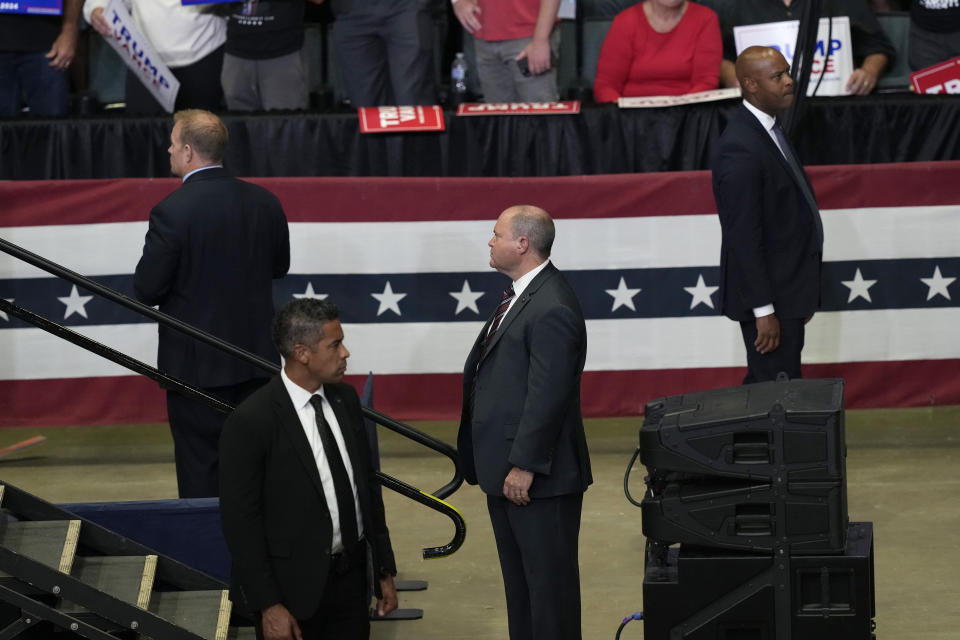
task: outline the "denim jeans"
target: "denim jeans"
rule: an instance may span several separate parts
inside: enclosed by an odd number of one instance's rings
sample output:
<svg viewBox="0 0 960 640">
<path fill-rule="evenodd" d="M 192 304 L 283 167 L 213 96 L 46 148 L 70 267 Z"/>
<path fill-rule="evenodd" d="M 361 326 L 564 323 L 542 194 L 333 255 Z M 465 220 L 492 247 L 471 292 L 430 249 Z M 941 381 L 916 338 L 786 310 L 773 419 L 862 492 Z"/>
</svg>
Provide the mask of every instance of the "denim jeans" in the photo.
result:
<svg viewBox="0 0 960 640">
<path fill-rule="evenodd" d="M 32 116 L 58 116 L 65 115 L 67 108 L 67 80 L 65 74 L 50 67 L 49 62 L 45 57 L 45 52 L 0 52 L 0 117 L 13 117 L 19 115 L 23 103 L 29 108 Z"/>
</svg>

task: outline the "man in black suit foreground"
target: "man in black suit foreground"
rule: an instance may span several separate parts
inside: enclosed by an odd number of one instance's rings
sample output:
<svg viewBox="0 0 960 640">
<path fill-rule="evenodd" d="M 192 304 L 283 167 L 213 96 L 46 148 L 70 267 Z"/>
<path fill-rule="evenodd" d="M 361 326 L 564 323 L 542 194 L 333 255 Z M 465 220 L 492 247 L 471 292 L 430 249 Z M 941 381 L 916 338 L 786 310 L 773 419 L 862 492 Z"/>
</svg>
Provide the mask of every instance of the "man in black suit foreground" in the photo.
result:
<svg viewBox="0 0 960 640">
<path fill-rule="evenodd" d="M 290 259 L 287 221 L 277 197 L 261 187 L 228 176 L 220 164 L 227 142 L 227 129 L 216 115 L 199 109 L 177 112 L 169 150 L 172 174 L 183 178 L 183 184 L 151 210 L 143 254 L 134 273 L 134 291 L 139 300 L 265 359 L 277 360 L 270 341 L 270 324 L 273 313 L 272 279 L 282 277 L 288 270 Z M 192 339 L 172 328 L 159 326 L 158 369 L 235 406 L 266 381 L 267 375 L 260 369 Z M 218 496 L 217 476 L 218 442 L 224 416 L 205 404 L 167 390 L 167 411 L 174 442 L 178 486 L 180 498 Z"/>
<path fill-rule="evenodd" d="M 580 405 L 580 385 L 587 345 L 585 324 L 577 296 L 549 258 L 555 233 L 553 221 L 545 210 L 530 206 L 514 206 L 501 213 L 490 241 L 490 265 L 513 280 L 465 360 L 462 417 L 457 441 L 465 478 L 487 493 L 487 502 L 500 558 L 506 595 L 511 640 L 541 639 L 546 640 L 579 639 L 581 635 L 578 541 L 583 494 L 592 479 Z"/>
<path fill-rule="evenodd" d="M 348 355 L 336 305 L 321 299 L 297 299 L 279 310 L 273 326 L 273 339 L 285 362 L 283 371 L 236 408 L 226 421 L 221 439 L 221 489 L 220 506 L 223 530 L 233 560 L 231 599 L 240 609 L 255 614 L 260 638 L 353 640 L 369 637 L 368 606 L 371 586 L 377 591 L 379 616 L 396 609 L 395 563 L 377 481 L 372 467 L 360 402 L 355 389 L 342 382 Z M 368 574 L 377 578 L 370 586 Z"/>
<path fill-rule="evenodd" d="M 751 46 L 738 56 L 736 69 L 745 100 L 726 127 L 712 162 L 713 188 L 722 230 L 720 294 L 721 313 L 740 323 L 747 354 L 748 371 L 743 383 L 774 380 L 780 371 L 792 378 L 801 378 L 801 352 L 804 342 L 804 327 L 819 306 L 823 237 L 823 229 L 812 186 L 776 118 L 777 112 L 789 108 L 794 100 L 794 87 L 785 58 L 773 48 Z"/>
</svg>

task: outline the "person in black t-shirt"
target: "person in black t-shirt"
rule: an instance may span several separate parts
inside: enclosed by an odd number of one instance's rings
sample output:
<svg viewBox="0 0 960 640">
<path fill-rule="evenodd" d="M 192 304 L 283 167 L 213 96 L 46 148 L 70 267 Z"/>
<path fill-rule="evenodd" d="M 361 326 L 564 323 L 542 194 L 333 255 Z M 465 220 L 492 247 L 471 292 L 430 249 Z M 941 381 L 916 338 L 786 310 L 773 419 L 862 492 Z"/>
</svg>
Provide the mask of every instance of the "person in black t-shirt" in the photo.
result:
<svg viewBox="0 0 960 640">
<path fill-rule="evenodd" d="M 221 76 L 221 82 L 228 108 L 234 111 L 245 111 L 306 109 L 308 102 L 308 68 L 304 50 L 304 0 L 248 0 L 234 5 L 228 19 L 226 47 Z M 306 0 L 319 5 L 324 0 Z"/>
<path fill-rule="evenodd" d="M 911 10 L 911 25 L 909 45 L 909 65 L 914 70 L 923 69 L 944 61 L 960 56 L 960 0 L 914 0 Z"/>
<path fill-rule="evenodd" d="M 873 91 L 879 78 L 894 58 L 896 52 L 892 43 L 882 30 L 876 17 L 865 0 L 823 0 L 821 7 L 821 16 L 849 16 L 855 68 L 846 87 L 852 95 L 867 95 Z M 720 73 L 721 85 L 725 87 L 738 87 L 734 66 L 736 55 L 733 27 L 738 26 L 799 19 L 806 0 L 704 0 L 700 3 L 715 10 L 719 17 L 724 41 L 724 58 Z"/>
<path fill-rule="evenodd" d="M 65 72 L 75 57 L 78 35 L 78 22 L 82 0 L 64 0 L 62 17 L 47 16 L 0 14 L 0 117 L 13 117 L 20 113 L 22 104 L 26 105 L 34 116 L 61 116 L 67 112 L 68 83 Z"/>
</svg>

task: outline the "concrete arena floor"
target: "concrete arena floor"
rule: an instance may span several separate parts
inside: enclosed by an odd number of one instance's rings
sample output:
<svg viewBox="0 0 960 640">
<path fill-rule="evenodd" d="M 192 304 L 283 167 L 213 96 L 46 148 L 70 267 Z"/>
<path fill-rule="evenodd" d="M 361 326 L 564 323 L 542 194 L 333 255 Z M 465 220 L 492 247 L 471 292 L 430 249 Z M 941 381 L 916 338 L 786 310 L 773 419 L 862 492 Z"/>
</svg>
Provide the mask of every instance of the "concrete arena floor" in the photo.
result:
<svg viewBox="0 0 960 640">
<path fill-rule="evenodd" d="M 848 411 L 847 420 L 849 518 L 875 522 L 877 638 L 892 640 L 954 640 L 960 636 L 960 507 L 960 466 L 956 463 L 960 441 L 960 407 Z M 505 604 L 496 552 L 482 494 L 475 487 L 464 487 L 448 499 L 467 518 L 467 543 L 451 558 L 422 561 L 419 548 L 447 543 L 453 534 L 449 519 L 387 491 L 384 496 L 401 578 L 429 580 L 428 591 L 401 594 L 401 606 L 425 609 L 424 619 L 412 622 L 385 622 L 373 624 L 373 639 L 420 640 L 500 639 L 507 638 Z M 53 502 L 159 499 L 176 497 L 171 440 L 166 425 L 0 429 L 0 448 L 39 434 L 49 438 L 45 443 L 0 461 L 0 478 Z M 583 637 L 588 640 L 613 638 L 621 619 L 642 608 L 642 549 L 640 511 L 625 500 L 622 488 L 624 470 L 636 445 L 640 419 L 604 419 L 588 421 L 588 434 L 595 479 L 585 498 L 580 544 L 581 585 L 583 596 Z M 433 491 L 449 480 L 450 466 L 431 452 L 382 429 L 381 446 L 384 471 L 424 489 Z M 455 442 L 455 425 L 448 423 L 420 423 L 416 426 L 446 441 Z M 631 622 L 622 633 L 623 640 L 643 638 L 642 622 Z M 636 469 L 631 482 L 635 496 L 642 493 L 642 468 Z"/>
</svg>

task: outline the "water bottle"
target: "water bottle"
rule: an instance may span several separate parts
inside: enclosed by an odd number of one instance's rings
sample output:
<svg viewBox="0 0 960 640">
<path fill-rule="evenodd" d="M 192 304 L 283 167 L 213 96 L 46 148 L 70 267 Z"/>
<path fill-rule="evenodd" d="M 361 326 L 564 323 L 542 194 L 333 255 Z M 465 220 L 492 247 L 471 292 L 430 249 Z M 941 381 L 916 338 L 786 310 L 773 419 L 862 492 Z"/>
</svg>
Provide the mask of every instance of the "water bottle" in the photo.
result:
<svg viewBox="0 0 960 640">
<path fill-rule="evenodd" d="M 455 103 L 464 102 L 467 90 L 466 79 L 467 67 L 463 52 L 457 52 L 454 60 L 451 66 L 451 89 L 452 97 Z"/>
</svg>

